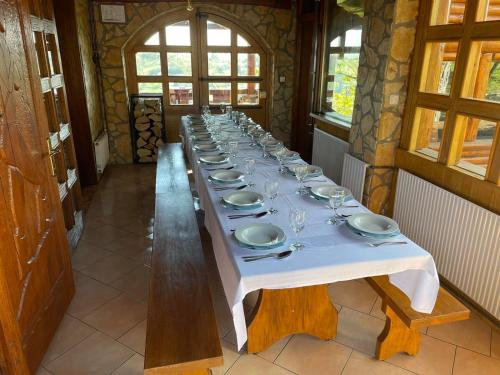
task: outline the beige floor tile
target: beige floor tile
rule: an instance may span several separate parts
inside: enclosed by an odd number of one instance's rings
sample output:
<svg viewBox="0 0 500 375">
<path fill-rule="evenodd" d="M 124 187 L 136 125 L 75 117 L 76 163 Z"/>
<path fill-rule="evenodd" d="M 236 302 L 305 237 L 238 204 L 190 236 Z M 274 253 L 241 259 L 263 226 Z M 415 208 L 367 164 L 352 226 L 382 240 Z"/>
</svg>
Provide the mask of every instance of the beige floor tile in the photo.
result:
<svg viewBox="0 0 500 375">
<path fill-rule="evenodd" d="M 92 328 L 83 323 L 79 320 L 67 315 L 65 315 L 58 328 L 44 357 L 42 363 L 45 364 L 65 353 L 65 352 L 73 347 L 96 331 Z"/>
<path fill-rule="evenodd" d="M 83 241 L 79 241 L 77 248 L 74 251 L 71 258 L 72 267 L 76 270 L 80 270 L 108 256 L 112 255 L 114 254 L 90 243 Z"/>
<path fill-rule="evenodd" d="M 118 228 L 112 225 L 105 224 L 94 228 L 92 227 L 87 227 L 82 235 L 81 240 L 95 245 L 101 247 L 103 247 L 129 234 L 128 232 Z"/>
<path fill-rule="evenodd" d="M 121 278 L 113 282 L 111 285 L 116 288 L 124 292 L 131 297 L 140 301 L 146 300 L 148 296 L 150 275 L 150 268 L 143 265 L 141 265 L 131 272 L 126 274 Z"/>
<path fill-rule="evenodd" d="M 221 344 L 223 353 L 224 362 L 223 366 L 212 368 L 212 375 L 222 375 L 226 373 L 234 364 L 240 355 L 237 351 L 236 346 L 224 340 L 221 340 Z"/>
<path fill-rule="evenodd" d="M 135 258 L 143 252 L 147 250 L 152 248 L 152 240 L 144 236 L 140 236 L 130 233 L 125 236 L 103 247 L 107 250 L 120 255 L 128 257 Z"/>
<path fill-rule="evenodd" d="M 110 284 L 139 266 L 141 264 L 137 260 L 133 260 L 129 258 L 118 255 L 112 255 L 79 270 L 84 274 L 104 283 Z"/>
<path fill-rule="evenodd" d="M 112 375 L 144 375 L 144 357 L 138 354 L 134 354 L 130 359 L 128 359 L 125 363 L 112 373 Z"/>
<path fill-rule="evenodd" d="M 134 352 L 100 332 L 96 332 L 55 360 L 49 363 L 46 368 L 55 375 L 78 375 L 101 374 L 109 374 L 120 366 L 134 354 Z"/>
<path fill-rule="evenodd" d="M 359 375 L 363 374 L 370 375 L 409 375 L 414 374 L 411 372 L 385 362 L 376 360 L 372 356 L 368 356 L 357 351 L 353 351 L 341 375 Z"/>
<path fill-rule="evenodd" d="M 368 355 L 375 355 L 376 339 L 383 329 L 385 322 L 372 316 L 358 312 L 358 311 L 343 307 L 339 315 L 338 327 L 336 341 L 353 348 Z"/>
<path fill-rule="evenodd" d="M 427 332 L 427 335 L 431 336 L 461 347 L 472 350 L 485 355 L 490 355 L 491 333 L 491 327 L 479 317 L 474 314 L 471 314 L 471 318 L 464 321 L 457 322 L 430 327 Z"/>
<path fill-rule="evenodd" d="M 118 341 L 142 355 L 144 355 L 145 351 L 146 330 L 147 326 L 147 320 L 144 320 L 131 329 L 119 338 Z"/>
<path fill-rule="evenodd" d="M 51 375 L 51 373 L 42 366 L 40 366 L 37 371 L 36 374 L 37 375 Z"/>
<path fill-rule="evenodd" d="M 121 292 L 118 290 L 110 287 L 90 278 L 86 277 L 82 281 L 76 282 L 76 293 L 67 311 L 71 315 L 80 319 L 87 315 L 97 308 L 119 295 Z"/>
<path fill-rule="evenodd" d="M 371 315 L 382 320 L 385 320 L 386 318 L 385 314 L 383 313 L 381 309 L 382 303 L 382 299 L 379 297 L 377 297 L 377 299 L 373 306 L 372 310 L 370 311 L 370 315 Z"/>
<path fill-rule="evenodd" d="M 455 354 L 456 346 L 425 335 L 421 335 L 421 340 L 419 353 L 415 356 L 410 356 L 406 354 L 397 354 L 386 361 L 418 374 L 433 375 L 446 375 L 452 373 L 453 363 Z"/>
<path fill-rule="evenodd" d="M 492 333 L 491 350 L 491 356 L 495 358 L 500 359 L 500 333 L 497 329 L 493 329 Z"/>
<path fill-rule="evenodd" d="M 325 341 L 305 335 L 294 335 L 276 360 L 275 363 L 293 372 L 303 375 L 308 375 L 327 374 L 332 375 L 341 373 L 351 353 L 351 349 L 340 344 L 334 341 Z"/>
<path fill-rule="evenodd" d="M 229 375 L 289 375 L 292 373 L 291 372 L 272 363 L 267 361 L 256 355 L 244 355 L 239 358 L 233 365 L 226 374 Z"/>
<path fill-rule="evenodd" d="M 128 331 L 146 318 L 147 310 L 147 305 L 143 303 L 139 303 L 123 294 L 119 296 L 103 305 L 82 319 L 86 323 L 111 337 L 116 338 L 120 337 Z"/>
<path fill-rule="evenodd" d="M 351 280 L 349 281 L 339 282 L 329 285 L 329 293 L 333 302 L 367 314 L 371 311 L 374 304 L 377 298 L 376 294 L 370 286 L 363 280 Z"/>
<path fill-rule="evenodd" d="M 280 340 L 276 342 L 270 347 L 264 351 L 259 353 L 258 354 L 258 355 L 267 360 L 271 362 L 274 362 L 293 336 L 294 335 L 290 335 L 290 336 L 285 337 Z"/>
<path fill-rule="evenodd" d="M 459 347 L 457 350 L 455 360 L 453 375 L 496 375 L 500 374 L 500 361 L 494 358 L 488 357 Z"/>
</svg>

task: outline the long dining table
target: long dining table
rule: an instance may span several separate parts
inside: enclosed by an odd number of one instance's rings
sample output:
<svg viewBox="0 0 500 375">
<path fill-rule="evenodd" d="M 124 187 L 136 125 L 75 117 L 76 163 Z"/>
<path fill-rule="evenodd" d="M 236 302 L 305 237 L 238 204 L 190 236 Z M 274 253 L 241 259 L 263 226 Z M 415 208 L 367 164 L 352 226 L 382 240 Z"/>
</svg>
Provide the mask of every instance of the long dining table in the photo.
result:
<svg viewBox="0 0 500 375">
<path fill-rule="evenodd" d="M 200 122 L 199 116 L 182 116 L 180 130 L 186 152 L 192 168 L 201 206 L 205 213 L 205 225 L 211 236 L 215 256 L 226 298 L 232 314 L 238 350 L 248 341 L 247 352 L 261 352 L 283 337 L 295 333 L 306 333 L 322 339 L 330 339 L 336 336 L 337 312 L 328 295 L 328 284 L 379 275 L 389 275 L 389 280 L 409 297 L 413 310 L 430 314 L 434 306 L 439 288 L 439 280 L 434 261 L 430 254 L 402 234 L 390 240 L 405 242 L 407 244 L 375 247 L 368 245 L 375 240 L 356 235 L 343 225 L 327 225 L 327 219 L 332 216 L 332 211 L 322 202 L 305 195 L 296 194 L 298 183 L 294 176 L 279 172 L 279 163 L 271 158 L 264 158 L 260 146 L 251 146 L 249 138 L 240 133 L 234 132 L 229 133 L 232 140 L 240 142 L 234 169 L 243 171 L 244 158 L 256 159 L 256 171 L 250 180 L 256 185 L 247 189 L 263 193 L 265 179 L 271 179 L 280 183 L 278 196 L 271 205 L 278 213 L 257 218 L 251 217 L 236 219 L 228 218 L 236 211 L 221 205 L 221 197 L 230 190 L 218 191 L 208 177 L 211 169 L 199 162 L 199 156 L 214 153 L 196 151 L 193 146 L 194 138 L 191 133 L 191 126 Z M 241 246 L 234 238 L 233 231 L 241 225 L 252 223 L 271 223 L 279 227 L 285 232 L 287 239 L 281 248 L 270 250 L 275 253 L 287 249 L 297 236 L 289 227 L 289 212 L 292 207 L 306 210 L 306 225 L 299 235 L 304 248 L 283 259 L 265 259 L 253 262 L 244 262 L 242 256 L 253 255 L 258 251 Z M 247 293 L 260 290 L 259 300 L 247 325 L 245 318 L 243 301 Z M 346 215 L 370 211 L 359 202 L 350 199 L 338 212 Z M 308 179 L 308 186 L 335 183 L 325 176 Z M 221 121 L 226 126 L 234 126 L 232 122 L 224 116 L 215 116 L 215 121 Z M 265 200 L 264 209 L 269 209 L 271 202 Z M 306 163 L 300 159 L 293 163 Z M 249 212 L 262 212 L 262 208 Z"/>
</svg>

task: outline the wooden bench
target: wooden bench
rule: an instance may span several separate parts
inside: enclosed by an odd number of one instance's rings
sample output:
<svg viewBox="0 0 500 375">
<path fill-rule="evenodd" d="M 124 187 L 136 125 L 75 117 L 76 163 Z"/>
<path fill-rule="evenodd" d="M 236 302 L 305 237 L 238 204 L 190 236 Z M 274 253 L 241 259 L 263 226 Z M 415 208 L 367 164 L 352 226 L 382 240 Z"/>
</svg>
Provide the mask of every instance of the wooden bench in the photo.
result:
<svg viewBox="0 0 500 375">
<path fill-rule="evenodd" d="M 399 352 L 405 352 L 410 355 L 416 355 L 419 349 L 420 339 L 420 335 L 419 331 L 421 328 L 453 322 L 468 319 L 470 315 L 470 310 L 444 289 L 440 287 L 437 299 L 436 304 L 431 314 L 420 313 L 412 309 L 409 298 L 398 288 L 389 282 L 388 276 L 367 277 L 366 279 L 382 299 L 382 310 L 386 316 L 386 324 L 382 332 L 377 339 L 376 358 L 380 360 L 384 360 Z"/>
<path fill-rule="evenodd" d="M 210 368 L 223 365 L 223 358 L 203 254 L 182 148 L 181 144 L 167 144 L 160 149 L 157 170 L 155 217 L 152 262 L 148 308 L 144 374 L 166 374 L 187 375 L 210 374 Z"/>
</svg>

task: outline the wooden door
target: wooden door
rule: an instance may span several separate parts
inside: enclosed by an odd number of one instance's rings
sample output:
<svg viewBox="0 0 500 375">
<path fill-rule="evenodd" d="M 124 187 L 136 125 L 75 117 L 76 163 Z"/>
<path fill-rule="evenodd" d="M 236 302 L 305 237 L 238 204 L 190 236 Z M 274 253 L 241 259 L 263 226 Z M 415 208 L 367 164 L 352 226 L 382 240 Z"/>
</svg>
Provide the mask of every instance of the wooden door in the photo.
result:
<svg viewBox="0 0 500 375">
<path fill-rule="evenodd" d="M 297 33 L 297 50 L 295 88 L 292 134 L 292 140 L 293 148 L 300 153 L 302 158 L 307 161 L 311 162 L 314 125 L 310 114 L 312 111 L 316 93 L 315 87 L 316 81 L 316 61 L 318 38 L 319 7 L 317 2 L 299 1 L 297 7 L 298 16 Z"/>
<path fill-rule="evenodd" d="M 74 287 L 68 247 L 56 180 L 52 172 L 48 125 L 36 64 L 33 58 L 34 45 L 27 3 L 20 0 L 0 1 L 0 232 L 0 341 L 2 349 L 0 368 L 6 374 L 23 374 L 35 372 L 74 293 Z"/>
</svg>

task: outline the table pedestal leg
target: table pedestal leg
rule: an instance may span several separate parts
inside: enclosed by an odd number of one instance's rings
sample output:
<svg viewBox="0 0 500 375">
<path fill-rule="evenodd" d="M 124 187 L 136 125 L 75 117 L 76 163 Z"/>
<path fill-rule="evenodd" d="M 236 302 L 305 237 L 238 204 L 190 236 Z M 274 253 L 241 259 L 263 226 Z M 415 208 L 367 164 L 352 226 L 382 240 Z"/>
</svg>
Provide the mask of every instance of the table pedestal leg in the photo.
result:
<svg viewBox="0 0 500 375">
<path fill-rule="evenodd" d="M 408 328 L 404 322 L 400 319 L 390 306 L 383 302 L 382 309 L 386 316 L 386 324 L 382 332 L 377 339 L 376 354 L 376 358 L 380 360 L 384 360 L 389 358 L 393 355 L 400 352 L 405 352 L 410 355 L 416 355 L 419 349 L 420 335 L 417 329 Z"/>
<path fill-rule="evenodd" d="M 328 284 L 305 287 L 273 290 L 269 289 L 260 290 L 260 295 L 248 328 L 248 353 L 262 352 L 278 340 L 288 335 L 296 333 L 304 333 L 323 339 L 331 339 L 336 336 L 337 324 L 337 311 L 331 302 L 328 293 Z"/>
</svg>

